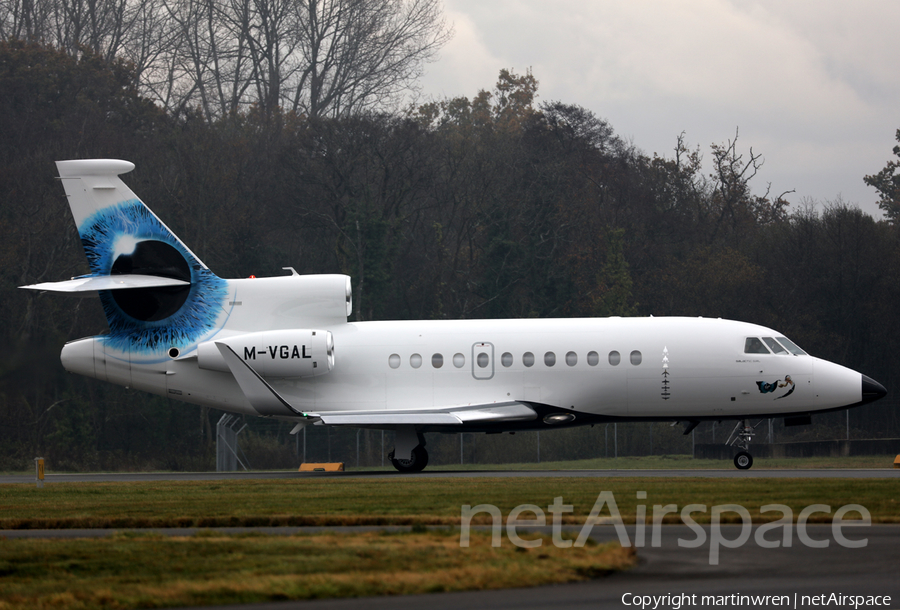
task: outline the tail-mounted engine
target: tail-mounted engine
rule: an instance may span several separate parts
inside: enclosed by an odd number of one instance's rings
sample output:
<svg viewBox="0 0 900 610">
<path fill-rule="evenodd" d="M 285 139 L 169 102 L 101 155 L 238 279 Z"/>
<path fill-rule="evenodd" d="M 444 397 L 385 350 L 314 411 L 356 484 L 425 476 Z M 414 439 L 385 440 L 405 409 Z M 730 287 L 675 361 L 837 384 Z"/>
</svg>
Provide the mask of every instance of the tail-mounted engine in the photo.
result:
<svg viewBox="0 0 900 610">
<path fill-rule="evenodd" d="M 291 329 L 249 333 L 199 344 L 197 354 L 199 368 L 225 372 L 231 371 L 215 344 L 222 343 L 230 347 L 243 361 L 260 375 L 267 378 L 296 378 L 317 376 L 330 372 L 334 366 L 334 350 L 332 333 L 328 331 L 305 329 Z"/>
</svg>

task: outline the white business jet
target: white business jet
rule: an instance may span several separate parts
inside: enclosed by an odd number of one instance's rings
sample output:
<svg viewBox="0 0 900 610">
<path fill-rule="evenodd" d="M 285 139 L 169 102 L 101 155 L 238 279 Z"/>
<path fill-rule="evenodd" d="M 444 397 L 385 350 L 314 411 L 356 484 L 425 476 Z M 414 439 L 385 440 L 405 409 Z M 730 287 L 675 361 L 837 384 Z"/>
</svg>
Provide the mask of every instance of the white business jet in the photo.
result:
<svg viewBox="0 0 900 610">
<path fill-rule="evenodd" d="M 68 342 L 60 353 L 63 366 L 69 371 L 175 399 L 231 412 L 297 422 L 293 434 L 310 424 L 394 430 L 393 466 L 404 473 L 423 470 L 428 460 L 423 433 L 495 432 L 549 429 L 616 421 L 681 421 L 687 434 L 703 420 L 738 420 L 729 442 L 741 449 L 734 459 L 737 469 L 751 468 L 752 419 L 785 418 L 787 423 L 809 423 L 810 414 L 862 405 L 885 396 L 885 387 L 856 371 L 810 356 L 776 330 L 743 322 L 684 317 L 347 322 L 351 309 L 351 279 L 343 275 L 300 275 L 294 270 L 282 277 L 225 280 L 212 273 L 118 177 L 135 167 L 125 160 L 65 160 L 56 163 L 92 273 L 86 276 L 23 287 L 80 296 L 99 295 L 109 326 L 108 334 Z"/>
</svg>

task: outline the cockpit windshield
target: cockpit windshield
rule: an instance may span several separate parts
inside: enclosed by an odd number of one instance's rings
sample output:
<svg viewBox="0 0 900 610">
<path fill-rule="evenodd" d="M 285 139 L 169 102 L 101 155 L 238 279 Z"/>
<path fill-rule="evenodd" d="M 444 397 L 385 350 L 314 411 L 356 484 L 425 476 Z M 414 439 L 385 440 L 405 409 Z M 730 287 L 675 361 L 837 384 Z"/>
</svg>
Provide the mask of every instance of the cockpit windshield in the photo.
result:
<svg viewBox="0 0 900 610">
<path fill-rule="evenodd" d="M 785 337 L 778 337 L 777 340 L 794 355 L 808 355 L 808 354 L 791 341 Z"/>
<path fill-rule="evenodd" d="M 750 354 L 766 354 L 770 353 L 769 351 L 759 338 L 753 337 L 747 337 L 745 343 L 745 353 Z"/>
<path fill-rule="evenodd" d="M 798 356 L 807 354 L 790 340 L 784 337 L 779 337 L 775 338 L 771 337 L 747 337 L 745 341 L 745 346 L 744 353 L 749 354 L 768 354 L 773 353 L 777 355 L 783 355 L 792 354 Z"/>
<path fill-rule="evenodd" d="M 781 346 L 774 338 L 770 337 L 763 337 L 762 340 L 774 354 L 787 354 L 788 350 Z"/>
</svg>

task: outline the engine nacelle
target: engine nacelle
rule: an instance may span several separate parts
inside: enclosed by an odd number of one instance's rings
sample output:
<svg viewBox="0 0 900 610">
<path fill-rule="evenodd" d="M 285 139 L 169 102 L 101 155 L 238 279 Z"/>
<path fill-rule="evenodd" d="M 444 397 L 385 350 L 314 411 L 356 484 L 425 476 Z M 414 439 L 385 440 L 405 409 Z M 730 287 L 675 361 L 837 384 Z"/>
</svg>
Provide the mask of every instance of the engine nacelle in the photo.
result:
<svg viewBox="0 0 900 610">
<path fill-rule="evenodd" d="M 245 362 L 264 378 L 298 378 L 322 375 L 331 371 L 334 365 L 334 350 L 332 333 L 328 331 L 307 329 L 289 329 L 249 333 L 211 341 L 199 344 L 197 352 L 198 366 L 203 369 L 229 372 L 229 368 L 215 344 L 220 343 L 226 344 Z"/>
</svg>

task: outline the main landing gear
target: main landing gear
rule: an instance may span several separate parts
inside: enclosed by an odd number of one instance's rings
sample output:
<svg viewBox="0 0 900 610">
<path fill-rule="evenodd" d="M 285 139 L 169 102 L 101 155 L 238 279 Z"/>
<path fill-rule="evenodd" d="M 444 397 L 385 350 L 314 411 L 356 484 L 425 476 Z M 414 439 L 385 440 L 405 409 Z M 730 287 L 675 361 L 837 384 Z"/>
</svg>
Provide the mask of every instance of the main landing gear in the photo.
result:
<svg viewBox="0 0 900 610">
<path fill-rule="evenodd" d="M 749 425 L 748 420 L 744 419 L 738 421 L 726 444 L 740 447 L 742 450 L 735 455 L 734 460 L 735 467 L 742 470 L 746 470 L 752 467 L 753 461 L 752 455 L 749 452 L 749 446 L 755 431 L 755 426 Z M 756 424 L 758 426 L 760 422 Z"/>
<path fill-rule="evenodd" d="M 407 473 L 420 472 L 428 465 L 428 454 L 424 446 L 420 445 L 413 449 L 410 459 L 395 459 L 393 449 L 388 456 L 395 469 L 402 473 Z"/>
<path fill-rule="evenodd" d="M 426 443 L 424 435 L 416 430 L 414 426 L 398 426 L 395 430 L 395 440 L 394 449 L 387 455 L 395 469 L 402 473 L 409 473 L 420 472 L 428 465 L 428 454 L 425 448 Z M 397 458 L 394 454 L 404 457 Z"/>
</svg>

